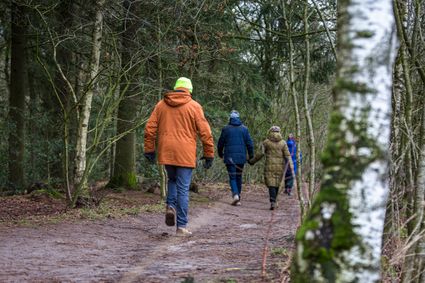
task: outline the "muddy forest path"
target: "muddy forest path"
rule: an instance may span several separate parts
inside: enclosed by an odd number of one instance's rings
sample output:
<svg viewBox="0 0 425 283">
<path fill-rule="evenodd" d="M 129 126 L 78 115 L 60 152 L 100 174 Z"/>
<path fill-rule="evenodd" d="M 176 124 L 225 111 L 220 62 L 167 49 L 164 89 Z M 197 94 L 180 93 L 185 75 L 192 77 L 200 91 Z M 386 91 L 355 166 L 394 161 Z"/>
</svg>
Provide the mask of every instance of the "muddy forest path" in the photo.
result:
<svg viewBox="0 0 425 283">
<path fill-rule="evenodd" d="M 202 204 L 191 204 L 189 226 L 194 235 L 187 237 L 175 237 L 175 227 L 167 227 L 164 223 L 164 214 L 159 212 L 143 213 L 132 217 L 42 225 L 35 227 L 22 227 L 0 228 L 0 282 L 286 282 L 289 269 L 289 257 L 294 245 L 294 239 L 299 217 L 299 208 L 296 196 L 287 196 L 280 193 L 279 206 L 274 212 L 269 210 L 268 194 L 264 186 L 246 185 L 242 195 L 242 206 L 237 207 L 230 205 L 230 193 L 226 192 L 214 201 Z"/>
</svg>

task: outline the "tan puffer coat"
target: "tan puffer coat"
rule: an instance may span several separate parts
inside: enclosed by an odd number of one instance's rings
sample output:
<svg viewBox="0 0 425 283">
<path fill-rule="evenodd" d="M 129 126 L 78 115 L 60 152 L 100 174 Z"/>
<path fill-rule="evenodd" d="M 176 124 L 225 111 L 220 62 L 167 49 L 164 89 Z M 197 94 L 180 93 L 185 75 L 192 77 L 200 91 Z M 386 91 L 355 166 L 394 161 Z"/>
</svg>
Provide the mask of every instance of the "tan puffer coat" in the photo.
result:
<svg viewBox="0 0 425 283">
<path fill-rule="evenodd" d="M 289 165 L 291 169 L 293 166 L 291 156 L 286 143 L 282 138 L 280 132 L 272 132 L 270 131 L 266 140 L 263 141 L 260 146 L 260 152 L 256 154 L 254 158 L 250 160 L 250 163 L 253 164 L 258 161 L 264 156 L 266 157 L 264 171 L 265 184 L 269 187 L 279 187 L 284 184 L 282 184 L 283 178 L 285 174 L 286 168 Z M 289 164 L 287 163 L 289 160 Z"/>
</svg>

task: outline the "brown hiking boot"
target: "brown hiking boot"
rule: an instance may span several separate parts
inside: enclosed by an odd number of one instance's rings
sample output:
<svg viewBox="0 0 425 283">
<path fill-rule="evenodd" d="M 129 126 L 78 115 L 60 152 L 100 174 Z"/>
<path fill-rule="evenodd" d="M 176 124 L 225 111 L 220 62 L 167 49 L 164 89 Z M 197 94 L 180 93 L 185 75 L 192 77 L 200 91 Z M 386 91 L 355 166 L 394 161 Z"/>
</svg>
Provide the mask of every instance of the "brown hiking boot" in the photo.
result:
<svg viewBox="0 0 425 283">
<path fill-rule="evenodd" d="M 167 204 L 165 218 L 165 222 L 167 226 L 175 226 L 176 222 L 176 212 L 174 208 L 168 205 Z"/>
<path fill-rule="evenodd" d="M 181 237 L 187 236 L 191 236 L 192 234 L 192 232 L 185 228 L 177 228 L 176 232 L 176 236 L 183 236 Z"/>
</svg>

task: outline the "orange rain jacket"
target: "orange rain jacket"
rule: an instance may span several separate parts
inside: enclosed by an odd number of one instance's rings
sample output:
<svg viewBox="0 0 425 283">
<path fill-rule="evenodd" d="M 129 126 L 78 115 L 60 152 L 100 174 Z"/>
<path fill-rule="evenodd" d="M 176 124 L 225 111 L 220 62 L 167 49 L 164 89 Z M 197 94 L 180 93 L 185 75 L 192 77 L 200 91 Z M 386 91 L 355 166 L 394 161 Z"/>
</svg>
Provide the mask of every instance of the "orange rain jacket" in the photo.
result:
<svg viewBox="0 0 425 283">
<path fill-rule="evenodd" d="M 214 143 L 210 127 L 204 115 L 203 110 L 200 104 L 192 99 L 191 95 L 186 88 L 178 88 L 177 90 L 167 93 L 163 99 L 156 105 L 146 125 L 144 135 L 144 153 L 155 152 L 155 144 L 157 139 L 158 145 L 158 160 L 161 165 L 172 165 L 192 168 L 196 168 L 196 151 L 197 135 L 199 135 L 203 145 L 204 157 L 214 158 Z"/>
</svg>

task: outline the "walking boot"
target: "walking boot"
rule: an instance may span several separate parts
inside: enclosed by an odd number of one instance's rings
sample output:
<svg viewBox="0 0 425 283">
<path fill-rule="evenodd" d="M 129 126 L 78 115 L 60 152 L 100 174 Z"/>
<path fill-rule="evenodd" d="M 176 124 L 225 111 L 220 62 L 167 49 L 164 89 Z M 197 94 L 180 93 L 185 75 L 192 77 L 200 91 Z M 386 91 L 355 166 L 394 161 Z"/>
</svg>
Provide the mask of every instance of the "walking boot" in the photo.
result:
<svg viewBox="0 0 425 283">
<path fill-rule="evenodd" d="M 232 205 L 237 206 L 239 202 L 239 206 L 240 204 L 240 199 L 238 195 L 234 195 L 233 198 Z"/>
<path fill-rule="evenodd" d="M 176 220 L 176 212 L 174 208 L 168 205 L 167 204 L 165 218 L 165 222 L 167 226 L 175 226 Z"/>
<path fill-rule="evenodd" d="M 187 236 L 191 236 L 192 234 L 192 232 L 185 228 L 177 228 L 176 232 L 176 236 L 183 236 L 181 237 Z"/>
</svg>

